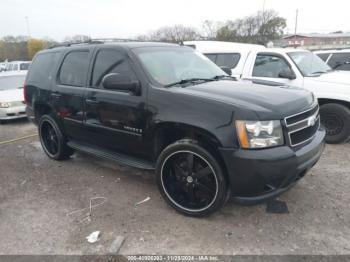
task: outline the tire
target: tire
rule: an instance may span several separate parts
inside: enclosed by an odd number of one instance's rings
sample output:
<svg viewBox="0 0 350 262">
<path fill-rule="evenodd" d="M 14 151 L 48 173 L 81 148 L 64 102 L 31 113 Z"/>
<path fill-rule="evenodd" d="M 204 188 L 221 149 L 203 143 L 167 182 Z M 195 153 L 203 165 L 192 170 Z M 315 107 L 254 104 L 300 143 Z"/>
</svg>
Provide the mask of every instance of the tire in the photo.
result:
<svg viewBox="0 0 350 262">
<path fill-rule="evenodd" d="M 325 127 L 326 131 L 326 137 L 325 139 L 327 143 L 332 144 L 342 143 L 347 141 L 350 137 L 350 109 L 340 104 L 332 103 L 328 103 L 330 104 L 325 104 L 320 107 L 321 123 Z"/>
<path fill-rule="evenodd" d="M 0 120 L 0 125 L 6 124 L 5 123 L 5 121 L 4 120 Z"/>
<path fill-rule="evenodd" d="M 203 146 L 199 145 L 196 141 L 188 139 L 182 139 L 170 145 L 163 150 L 158 158 L 156 167 L 157 183 L 159 189 L 162 196 L 169 205 L 179 212 L 188 216 L 198 217 L 207 216 L 213 213 L 222 207 L 225 203 L 227 199 L 227 181 L 222 168 L 219 163 Z"/>
<path fill-rule="evenodd" d="M 68 147 L 66 143 L 66 140 L 61 129 L 52 115 L 44 115 L 40 118 L 38 128 L 40 141 L 43 148 L 48 157 L 55 160 L 63 160 L 69 158 L 74 152 L 74 150 Z"/>
</svg>

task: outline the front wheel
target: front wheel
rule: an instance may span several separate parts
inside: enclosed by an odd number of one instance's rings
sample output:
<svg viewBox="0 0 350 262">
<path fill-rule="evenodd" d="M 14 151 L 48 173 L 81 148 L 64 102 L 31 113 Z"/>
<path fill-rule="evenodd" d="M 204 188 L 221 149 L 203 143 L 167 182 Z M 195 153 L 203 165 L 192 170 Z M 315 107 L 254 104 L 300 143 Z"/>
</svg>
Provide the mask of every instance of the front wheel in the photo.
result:
<svg viewBox="0 0 350 262">
<path fill-rule="evenodd" d="M 341 104 L 329 103 L 330 104 L 325 104 L 320 107 L 321 123 L 325 127 L 326 131 L 326 142 L 332 144 L 340 143 L 345 142 L 349 139 L 350 135 L 350 109 Z"/>
<path fill-rule="evenodd" d="M 165 201 L 176 210 L 183 214 L 191 216 L 205 216 L 211 214 L 223 206 L 227 198 L 227 182 L 223 172 L 222 168 L 216 159 L 203 147 L 193 140 L 181 140 L 172 144 L 165 148 L 158 158 L 156 171 L 158 187 Z"/>
</svg>

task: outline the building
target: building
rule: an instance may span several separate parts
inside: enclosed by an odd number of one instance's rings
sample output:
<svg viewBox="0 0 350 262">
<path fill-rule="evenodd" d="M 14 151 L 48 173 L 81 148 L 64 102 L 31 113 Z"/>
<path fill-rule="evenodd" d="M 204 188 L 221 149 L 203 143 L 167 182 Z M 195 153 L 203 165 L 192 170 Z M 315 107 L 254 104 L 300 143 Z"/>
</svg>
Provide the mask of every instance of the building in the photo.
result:
<svg viewBox="0 0 350 262">
<path fill-rule="evenodd" d="M 279 42 L 275 44 L 284 47 L 298 47 L 308 49 L 323 49 L 346 48 L 350 48 L 350 33 L 336 33 L 324 34 L 312 33 L 310 34 L 305 34 L 287 35 L 283 37 Z"/>
</svg>

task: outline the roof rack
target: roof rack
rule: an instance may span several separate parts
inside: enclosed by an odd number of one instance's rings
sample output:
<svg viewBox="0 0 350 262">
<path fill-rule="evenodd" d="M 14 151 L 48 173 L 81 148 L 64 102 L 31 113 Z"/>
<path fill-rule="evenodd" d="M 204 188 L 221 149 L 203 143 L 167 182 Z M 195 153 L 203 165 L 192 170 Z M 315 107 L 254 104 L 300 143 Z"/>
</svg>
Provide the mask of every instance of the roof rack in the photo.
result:
<svg viewBox="0 0 350 262">
<path fill-rule="evenodd" d="M 88 41 L 80 42 L 65 42 L 51 46 L 49 49 L 61 47 L 66 47 L 80 45 L 97 44 L 101 44 L 109 42 L 140 42 L 140 40 L 134 39 L 113 38 L 95 38 L 93 39 L 89 39 Z"/>
</svg>

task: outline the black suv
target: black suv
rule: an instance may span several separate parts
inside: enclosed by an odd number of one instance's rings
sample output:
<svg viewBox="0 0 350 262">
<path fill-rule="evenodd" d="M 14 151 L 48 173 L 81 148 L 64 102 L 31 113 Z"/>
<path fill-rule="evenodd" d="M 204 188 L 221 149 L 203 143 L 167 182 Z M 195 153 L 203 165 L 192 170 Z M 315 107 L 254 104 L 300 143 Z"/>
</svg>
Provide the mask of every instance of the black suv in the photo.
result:
<svg viewBox="0 0 350 262">
<path fill-rule="evenodd" d="M 109 43 L 96 42 L 88 44 L 74 45 L 49 49 L 38 53 L 35 57 L 28 73 L 24 90 L 28 116 L 38 125 L 40 139 L 43 149 L 50 158 L 60 160 L 69 158 L 75 149 L 134 167 L 155 170 L 159 189 L 165 200 L 174 208 L 184 214 L 194 216 L 203 216 L 218 210 L 230 198 L 241 203 L 257 203 L 283 193 L 296 183 L 319 159 L 323 149 L 325 133 L 320 125 L 318 101 L 308 91 L 280 86 L 271 86 L 235 80 L 204 56 L 187 47 L 174 44 L 134 42 L 119 42 Z"/>
</svg>

